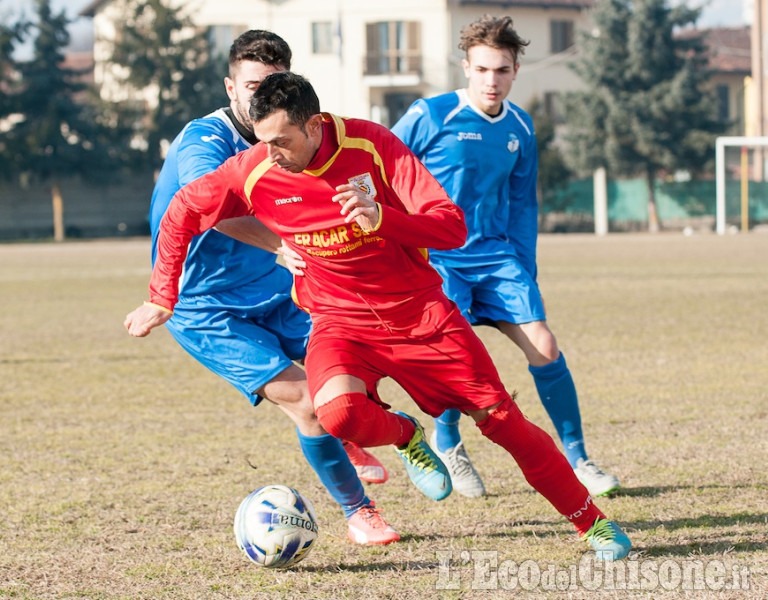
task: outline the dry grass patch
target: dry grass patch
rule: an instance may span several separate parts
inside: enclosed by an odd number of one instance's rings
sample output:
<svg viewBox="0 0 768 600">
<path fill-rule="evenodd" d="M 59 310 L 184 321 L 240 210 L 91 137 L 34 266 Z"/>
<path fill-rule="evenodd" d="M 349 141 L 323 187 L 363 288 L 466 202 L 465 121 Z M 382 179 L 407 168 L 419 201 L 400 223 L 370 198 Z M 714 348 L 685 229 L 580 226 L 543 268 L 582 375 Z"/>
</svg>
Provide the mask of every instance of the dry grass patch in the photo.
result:
<svg viewBox="0 0 768 600">
<path fill-rule="evenodd" d="M 455 495 L 438 504 L 424 499 L 409 483 L 395 454 L 386 448 L 374 450 L 390 470 L 390 482 L 368 489 L 404 541 L 384 548 L 358 548 L 348 543 L 342 515 L 302 460 L 290 422 L 271 405 L 252 409 L 241 396 L 192 360 L 161 330 L 144 340 L 130 339 L 122 328 L 122 317 L 144 298 L 149 273 L 147 240 L 0 246 L 0 457 L 0 504 L 3 508 L 0 540 L 0 597 L 21 599 L 382 598 L 507 598 L 512 594 L 511 564 L 555 569 L 575 585 L 558 589 L 541 582 L 525 593 L 530 598 L 758 598 L 767 596 L 768 493 L 766 426 L 768 422 L 768 236 L 664 236 L 544 236 L 540 244 L 540 281 L 555 332 L 576 378 L 590 454 L 621 477 L 625 492 L 598 504 L 627 528 L 636 546 L 633 566 L 722 565 L 726 575 L 748 573 L 749 590 L 664 588 L 590 591 L 575 575 L 585 549 L 562 518 L 529 489 L 505 453 L 485 441 L 467 419 L 462 426 L 467 444 L 490 493 L 473 501 Z M 231 524 L 241 498 L 265 483 L 288 483 L 311 498 L 318 510 L 322 536 L 307 560 L 288 572 L 259 569 L 238 553 Z M 517 391 L 525 414 L 552 432 L 521 355 L 495 330 L 480 329 L 506 384 Z M 399 388 L 387 380 L 382 391 L 396 408 L 413 410 Z M 481 557 L 495 556 L 500 569 L 484 577 Z M 451 557 L 450 570 L 440 566 L 439 558 Z"/>
</svg>

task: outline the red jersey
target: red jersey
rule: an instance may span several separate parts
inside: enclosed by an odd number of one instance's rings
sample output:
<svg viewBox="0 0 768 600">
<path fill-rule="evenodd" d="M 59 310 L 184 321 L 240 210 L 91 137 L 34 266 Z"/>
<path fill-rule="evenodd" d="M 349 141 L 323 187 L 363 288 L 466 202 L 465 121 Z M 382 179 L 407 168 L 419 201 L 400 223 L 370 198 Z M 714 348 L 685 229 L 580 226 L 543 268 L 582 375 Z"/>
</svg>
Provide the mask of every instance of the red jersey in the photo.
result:
<svg viewBox="0 0 768 600">
<path fill-rule="evenodd" d="M 302 173 L 289 173 L 270 161 L 265 144 L 259 144 L 227 160 L 216 170 L 183 187 L 173 199 L 163 219 L 158 240 L 158 253 L 150 284 L 150 301 L 171 309 L 177 300 L 179 278 L 190 239 L 223 219 L 251 214 L 283 239 L 303 257 L 307 264 L 304 276 L 295 279 L 294 297 L 298 305 L 314 315 L 333 315 L 355 320 L 393 322 L 421 311 L 424 302 L 441 295 L 442 279 L 429 263 L 424 248 L 449 249 L 461 246 L 467 237 L 463 213 L 411 151 L 385 127 L 364 120 L 346 119 L 323 113 L 323 140 L 313 160 Z M 348 183 L 356 184 L 379 203 L 380 220 L 373 231 L 364 231 L 355 223 L 345 223 L 338 204 L 331 201 L 336 186 Z"/>
</svg>

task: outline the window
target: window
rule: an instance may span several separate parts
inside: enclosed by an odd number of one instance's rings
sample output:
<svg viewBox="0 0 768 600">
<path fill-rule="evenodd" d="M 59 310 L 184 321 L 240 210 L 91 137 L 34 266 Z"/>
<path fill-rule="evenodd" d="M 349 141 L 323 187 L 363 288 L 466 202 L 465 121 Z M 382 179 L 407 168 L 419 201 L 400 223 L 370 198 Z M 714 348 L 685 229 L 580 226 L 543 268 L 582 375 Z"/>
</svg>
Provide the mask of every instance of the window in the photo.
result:
<svg viewBox="0 0 768 600">
<path fill-rule="evenodd" d="M 333 54 L 333 23 L 330 21 L 324 21 L 322 22 L 314 22 L 311 24 L 312 28 L 312 50 L 313 54 Z"/>
<path fill-rule="evenodd" d="M 574 45 L 574 22 L 570 20 L 552 20 L 550 23 L 550 50 L 553 54 L 562 52 Z"/>
<path fill-rule="evenodd" d="M 544 111 L 548 118 L 555 124 L 561 124 L 565 123 L 564 110 L 562 104 L 562 98 L 558 92 L 546 92 L 544 95 Z"/>
<path fill-rule="evenodd" d="M 385 22 L 367 23 L 366 28 L 366 37 L 367 49 L 365 71 L 366 75 L 417 73 L 421 71 L 420 37 L 420 22 L 391 21 Z"/>
<path fill-rule="evenodd" d="M 722 123 L 727 123 L 730 119 L 730 93 L 729 86 L 725 84 L 718 84 L 716 87 L 717 117 L 718 121 Z"/>
<path fill-rule="evenodd" d="M 412 92 L 405 92 L 403 93 L 391 93 L 385 94 L 384 101 L 387 109 L 388 123 L 383 123 L 390 128 L 406 113 L 411 104 L 423 96 Z"/>
<path fill-rule="evenodd" d="M 213 47 L 214 56 L 219 56 L 228 57 L 231 46 L 235 39 L 249 29 L 244 25 L 214 25 L 209 27 L 208 34 L 210 40 Z"/>
</svg>

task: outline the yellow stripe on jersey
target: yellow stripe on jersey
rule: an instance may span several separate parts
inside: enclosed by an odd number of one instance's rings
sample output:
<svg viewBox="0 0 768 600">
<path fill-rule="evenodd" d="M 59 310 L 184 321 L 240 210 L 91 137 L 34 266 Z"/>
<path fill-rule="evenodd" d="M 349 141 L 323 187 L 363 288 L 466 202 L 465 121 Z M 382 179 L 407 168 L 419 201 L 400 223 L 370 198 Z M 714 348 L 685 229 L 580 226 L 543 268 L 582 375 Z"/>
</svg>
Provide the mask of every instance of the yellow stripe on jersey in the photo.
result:
<svg viewBox="0 0 768 600">
<path fill-rule="evenodd" d="M 363 138 L 345 138 L 342 145 L 342 147 L 359 149 L 370 153 L 373 157 L 374 162 L 378 167 L 383 181 L 387 187 L 390 187 L 384 168 L 383 162 L 374 144 L 370 140 Z"/>
<path fill-rule="evenodd" d="M 264 174 L 268 170 L 275 164 L 270 161 L 269 158 L 266 158 L 254 168 L 248 176 L 244 185 L 244 189 L 245 195 L 253 209 L 253 204 L 251 200 L 251 192 L 258 181 Z"/>
<path fill-rule="evenodd" d="M 306 173 L 315 176 L 320 176 L 333 164 L 338 155 L 344 148 L 357 149 L 365 151 L 372 155 L 374 162 L 378 167 L 383 181 L 387 187 L 390 187 L 384 168 L 383 161 L 375 146 L 370 140 L 363 138 L 350 138 L 346 136 L 346 128 L 342 118 L 329 113 L 323 113 L 323 116 L 331 118 L 335 126 L 339 143 L 339 147 L 325 164 L 317 170 L 305 170 Z"/>
<path fill-rule="evenodd" d="M 290 293 L 293 301 L 299 309 L 309 314 L 309 312 L 299 301 L 297 296 L 297 292 L 295 282 L 295 276 L 292 284 Z"/>
<path fill-rule="evenodd" d="M 382 221 L 382 208 L 380 203 L 376 202 L 378 213 L 378 221 L 372 229 L 362 229 L 364 234 L 369 234 L 375 232 L 380 228 Z"/>
</svg>

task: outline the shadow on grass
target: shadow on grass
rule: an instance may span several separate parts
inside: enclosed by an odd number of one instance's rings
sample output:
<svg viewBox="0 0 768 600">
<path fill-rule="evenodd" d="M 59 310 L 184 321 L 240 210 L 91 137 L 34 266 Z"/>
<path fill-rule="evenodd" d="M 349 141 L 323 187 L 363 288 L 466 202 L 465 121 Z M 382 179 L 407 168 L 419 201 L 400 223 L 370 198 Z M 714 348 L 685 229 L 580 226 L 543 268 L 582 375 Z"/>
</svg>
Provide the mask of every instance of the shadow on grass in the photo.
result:
<svg viewBox="0 0 768 600">
<path fill-rule="evenodd" d="M 684 486 L 644 486 L 646 487 L 623 488 L 623 487 L 610 495 L 611 498 L 624 497 L 632 497 L 645 498 L 656 497 L 666 493 L 677 491 Z"/>
<path fill-rule="evenodd" d="M 701 534 L 692 530 L 690 534 L 690 541 L 653 545 L 645 545 L 642 549 L 647 556 L 674 555 L 720 555 L 733 552 L 752 552 L 768 549 L 768 538 L 762 534 L 757 535 L 760 539 L 743 539 L 747 537 L 755 537 L 744 531 L 742 527 L 750 525 L 766 525 L 768 521 L 768 513 L 738 513 L 730 515 L 702 515 L 698 517 L 663 520 L 638 521 L 621 523 L 630 533 L 635 530 L 648 532 L 657 529 L 662 529 L 667 531 L 704 529 L 707 533 Z M 697 542 L 696 537 L 704 538 Z"/>
<path fill-rule="evenodd" d="M 630 497 L 646 498 L 656 497 L 668 493 L 673 493 L 695 489 L 696 490 L 721 489 L 727 490 L 742 489 L 756 489 L 758 486 L 747 484 L 724 485 L 720 484 L 709 484 L 705 485 L 679 485 L 657 486 L 647 486 L 627 488 L 622 488 L 610 495 L 614 498 L 621 497 Z"/>
<path fill-rule="evenodd" d="M 341 563 L 334 566 L 332 570 L 336 570 L 340 572 L 382 572 L 427 571 L 435 569 L 439 566 L 439 560 L 435 559 L 430 561 L 425 560 L 415 561 L 401 561 L 395 560 L 384 562 L 368 562 L 356 564 L 349 564 Z M 328 573 L 329 569 L 328 565 L 321 565 L 315 566 L 307 565 L 296 569 L 297 572 L 301 571 L 306 572 Z"/>
<path fill-rule="evenodd" d="M 740 552 L 749 553 L 764 549 L 768 547 L 768 543 L 759 543 L 747 541 L 735 542 L 728 539 L 720 541 L 693 542 L 678 544 L 673 544 L 647 545 L 642 548 L 643 555 L 647 557 L 670 556 L 721 556 Z"/>
<path fill-rule="evenodd" d="M 759 541 L 742 540 L 736 541 L 733 537 L 737 534 L 741 539 L 745 534 L 740 531 L 731 533 L 717 528 L 728 528 L 746 524 L 762 525 L 768 522 L 768 513 L 751 514 L 740 513 L 734 515 L 704 516 L 693 518 L 651 521 L 621 522 L 631 533 L 632 529 L 646 531 L 661 527 L 668 530 L 704 528 L 709 530 L 707 539 L 696 541 L 694 532 L 691 541 L 677 543 L 645 544 L 634 549 L 646 558 L 657 557 L 720 557 L 737 553 L 751 553 L 768 548 L 768 539 L 761 535 Z M 534 537 L 539 539 L 553 536 L 566 539 L 574 532 L 567 524 L 553 532 L 551 521 L 516 521 L 508 525 L 509 529 L 492 533 L 484 532 L 478 535 L 484 538 Z M 340 572 L 386 572 L 427 571 L 439 568 L 439 560 L 395 560 L 349 564 L 341 563 L 333 567 Z M 417 543 L 457 539 L 456 535 L 431 534 L 427 535 L 403 535 L 402 542 Z M 327 573 L 328 566 L 304 566 L 301 571 Z M 542 526 L 550 529 L 542 531 Z"/>
<path fill-rule="evenodd" d="M 667 530 L 686 529 L 705 528 L 709 529 L 740 526 L 752 524 L 768 525 L 768 513 L 737 513 L 729 515 L 703 515 L 696 517 L 665 520 L 661 519 L 655 520 L 630 522 L 622 521 L 622 525 L 641 530 L 647 530 L 662 527 Z"/>
<path fill-rule="evenodd" d="M 433 533 L 422 535 L 406 534 L 402 535 L 401 541 L 415 543 L 449 541 L 464 538 L 498 539 L 531 538 L 566 537 L 574 533 L 574 529 L 563 519 L 562 524 L 551 521 L 544 521 L 530 520 L 528 521 L 511 521 L 505 524 L 502 523 L 491 525 L 495 530 L 464 531 L 460 533 Z"/>
</svg>

